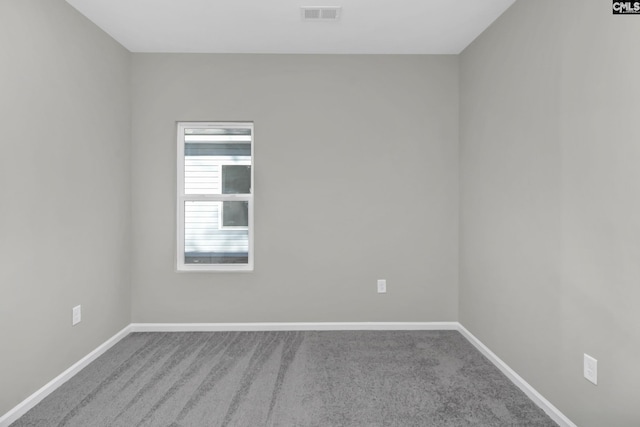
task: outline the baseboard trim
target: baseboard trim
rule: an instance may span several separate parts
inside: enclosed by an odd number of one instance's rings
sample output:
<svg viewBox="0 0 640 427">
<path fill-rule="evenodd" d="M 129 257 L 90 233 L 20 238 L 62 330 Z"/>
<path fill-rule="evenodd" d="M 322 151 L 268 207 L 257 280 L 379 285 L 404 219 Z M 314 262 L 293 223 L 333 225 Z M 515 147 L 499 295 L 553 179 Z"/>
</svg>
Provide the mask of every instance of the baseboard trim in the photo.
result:
<svg viewBox="0 0 640 427">
<path fill-rule="evenodd" d="M 131 323 L 131 332 L 187 332 L 200 331 L 205 332 L 228 331 L 330 331 L 363 330 L 457 330 L 459 326 L 458 322 L 305 322 L 291 323 L 284 322 L 280 323 Z"/>
<path fill-rule="evenodd" d="M 134 323 L 130 324 L 23 401 L 0 418 L 0 427 L 7 427 L 14 422 L 50 394 L 131 332 L 183 332 L 200 331 L 204 332 L 227 331 L 336 331 L 359 330 L 454 330 L 458 331 L 534 402 L 542 409 L 561 427 L 578 427 L 573 422 L 538 392 L 460 323 L 456 322 L 318 322 L 286 323 Z"/>
<path fill-rule="evenodd" d="M 55 378 L 28 397 L 4 415 L 0 417 L 0 427 L 7 427 L 12 423 L 22 416 L 46 397 L 75 375 L 81 370 L 104 353 L 131 332 L 131 325 L 128 325 L 106 341 Z"/>
<path fill-rule="evenodd" d="M 578 427 L 574 423 L 550 402 L 545 398 L 526 381 L 486 346 L 476 337 L 472 334 L 462 325 L 458 323 L 458 329 L 461 334 L 498 368 L 506 376 L 519 388 L 551 418 L 561 427 Z"/>
</svg>

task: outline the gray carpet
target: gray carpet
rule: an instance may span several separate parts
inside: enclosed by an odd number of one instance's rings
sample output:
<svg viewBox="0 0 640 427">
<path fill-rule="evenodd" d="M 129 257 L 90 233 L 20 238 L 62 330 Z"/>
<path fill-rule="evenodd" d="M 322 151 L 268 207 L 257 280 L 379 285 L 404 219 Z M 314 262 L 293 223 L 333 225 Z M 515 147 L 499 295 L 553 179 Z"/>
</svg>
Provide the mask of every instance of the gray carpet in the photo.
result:
<svg viewBox="0 0 640 427">
<path fill-rule="evenodd" d="M 30 426 L 168 426 L 172 427 L 203 426 L 471 426 L 557 426 L 549 418 L 456 331 L 351 331 L 347 332 L 250 332 L 132 333 L 14 423 L 11 427 Z"/>
</svg>

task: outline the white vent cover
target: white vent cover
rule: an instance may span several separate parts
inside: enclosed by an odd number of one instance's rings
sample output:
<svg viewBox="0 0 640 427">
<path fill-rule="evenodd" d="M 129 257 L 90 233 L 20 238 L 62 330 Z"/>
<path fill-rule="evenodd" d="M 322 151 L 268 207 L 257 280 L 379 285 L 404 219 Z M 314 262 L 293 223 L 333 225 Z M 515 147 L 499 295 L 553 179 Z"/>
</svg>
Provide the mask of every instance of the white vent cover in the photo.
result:
<svg viewBox="0 0 640 427">
<path fill-rule="evenodd" d="M 303 21 L 336 21 L 340 19 L 341 11 L 341 7 L 328 7 L 301 7 L 301 15 Z"/>
</svg>

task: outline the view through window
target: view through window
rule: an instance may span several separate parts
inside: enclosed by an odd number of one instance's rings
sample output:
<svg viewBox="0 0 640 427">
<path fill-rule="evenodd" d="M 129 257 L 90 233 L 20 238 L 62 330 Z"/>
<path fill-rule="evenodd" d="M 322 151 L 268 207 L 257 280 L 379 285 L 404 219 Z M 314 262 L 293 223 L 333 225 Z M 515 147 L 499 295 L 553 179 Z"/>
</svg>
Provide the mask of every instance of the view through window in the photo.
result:
<svg viewBox="0 0 640 427">
<path fill-rule="evenodd" d="M 207 270 L 212 271 L 251 270 L 253 266 L 252 242 L 253 196 L 253 123 L 180 122 L 178 128 L 178 270 Z"/>
</svg>

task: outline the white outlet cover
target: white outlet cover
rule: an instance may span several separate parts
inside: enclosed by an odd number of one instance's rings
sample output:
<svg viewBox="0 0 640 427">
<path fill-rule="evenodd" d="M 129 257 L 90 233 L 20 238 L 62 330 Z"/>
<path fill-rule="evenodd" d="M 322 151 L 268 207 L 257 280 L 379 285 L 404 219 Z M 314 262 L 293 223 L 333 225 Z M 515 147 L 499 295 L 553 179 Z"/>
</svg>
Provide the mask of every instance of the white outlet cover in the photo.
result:
<svg viewBox="0 0 640 427">
<path fill-rule="evenodd" d="M 379 279 L 377 282 L 377 289 L 378 293 L 386 293 L 386 280 L 384 279 Z"/>
<path fill-rule="evenodd" d="M 81 322 L 81 306 L 79 305 L 72 308 L 72 325 L 74 326 Z"/>
<path fill-rule="evenodd" d="M 591 382 L 597 386 L 597 360 L 594 358 L 584 353 L 584 377 Z"/>
</svg>

